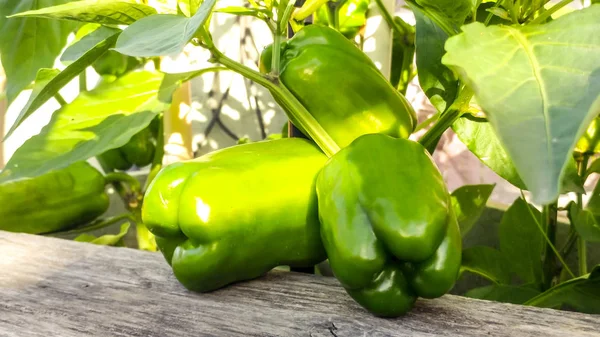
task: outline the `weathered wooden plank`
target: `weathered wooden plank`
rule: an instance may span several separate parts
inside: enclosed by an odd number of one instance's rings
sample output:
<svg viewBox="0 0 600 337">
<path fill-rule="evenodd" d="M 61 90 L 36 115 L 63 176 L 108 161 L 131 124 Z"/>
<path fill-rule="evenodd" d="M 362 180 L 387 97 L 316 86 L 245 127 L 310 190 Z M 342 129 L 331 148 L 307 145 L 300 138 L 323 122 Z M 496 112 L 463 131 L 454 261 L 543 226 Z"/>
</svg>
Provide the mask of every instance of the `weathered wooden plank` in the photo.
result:
<svg viewBox="0 0 600 337">
<path fill-rule="evenodd" d="M 170 269 L 160 255 L 124 248 L 105 247 L 37 236 L 0 232 L 0 336 L 265 336 L 524 336 L 600 336 L 600 316 L 589 315 L 474 300 L 448 295 L 436 300 L 420 300 L 414 311 L 404 317 L 396 319 L 381 319 L 368 314 L 350 299 L 335 279 L 294 273 L 274 272 L 256 280 L 242 283 L 208 294 L 189 293 L 173 277 Z"/>
</svg>

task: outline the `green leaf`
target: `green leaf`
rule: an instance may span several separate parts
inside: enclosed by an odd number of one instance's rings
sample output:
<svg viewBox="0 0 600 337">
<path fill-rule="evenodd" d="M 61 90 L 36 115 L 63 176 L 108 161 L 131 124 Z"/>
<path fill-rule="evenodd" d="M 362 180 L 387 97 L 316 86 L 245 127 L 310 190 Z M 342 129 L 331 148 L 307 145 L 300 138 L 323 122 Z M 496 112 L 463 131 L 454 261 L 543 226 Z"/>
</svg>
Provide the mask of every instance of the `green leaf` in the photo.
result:
<svg viewBox="0 0 600 337">
<path fill-rule="evenodd" d="M 240 6 L 229 6 L 223 8 L 215 9 L 215 13 L 216 12 L 229 14 L 241 16 L 239 15 L 258 17 L 260 13 L 267 13 L 266 9 L 250 8 L 248 8 Z"/>
<path fill-rule="evenodd" d="M 9 105 L 15 99 L 17 95 L 29 85 L 35 78 L 39 68 L 52 68 L 56 59 L 65 45 L 69 34 L 76 28 L 73 23 L 44 20 L 32 18 L 6 18 L 6 16 L 23 11 L 67 2 L 70 0 L 13 0 L 11 1 L 0 1 L 0 50 L 1 62 L 5 71 L 7 80 L 6 87 L 6 93 Z"/>
<path fill-rule="evenodd" d="M 35 17 L 51 19 L 68 20 L 101 24 L 108 25 L 129 25 L 140 19 L 157 13 L 155 9 L 147 5 L 137 3 L 133 0 L 83 0 L 50 7 L 52 5 L 44 6 L 38 6 L 39 9 L 22 12 L 14 15 L 11 17 Z"/>
<path fill-rule="evenodd" d="M 123 223 L 120 228 L 120 232 L 117 234 L 111 234 L 103 235 L 99 237 L 89 234 L 83 234 L 76 237 L 73 241 L 84 242 L 88 242 L 94 244 L 100 245 L 115 246 L 121 243 L 123 238 L 127 233 L 130 227 L 130 223 Z"/>
<path fill-rule="evenodd" d="M 462 264 L 461 269 L 481 276 L 497 284 L 509 284 L 511 280 L 511 271 L 509 262 L 500 251 L 486 246 L 476 246 L 470 248 L 464 249 L 462 253 Z"/>
<path fill-rule="evenodd" d="M 540 292 L 534 289 L 524 286 L 500 285 L 492 285 L 484 287 L 475 288 L 467 292 L 464 296 L 468 297 L 514 304 L 522 304 L 538 295 Z"/>
<path fill-rule="evenodd" d="M 540 221 L 541 217 L 541 213 L 535 208 L 520 198 L 511 205 L 502 218 L 499 227 L 500 252 L 509 260 L 512 266 L 512 270 L 519 276 L 524 283 L 541 284 L 543 273 L 541 255 L 545 245 L 544 237 L 537 226 L 535 220 Z M 532 212 L 536 219 L 531 216 Z"/>
<path fill-rule="evenodd" d="M 441 28 L 422 12 L 422 10 L 415 6 L 410 6 L 413 10 L 416 20 L 416 60 L 419 83 L 423 91 L 437 110 L 441 112 L 445 111 L 455 100 L 458 92 L 459 83 L 453 72 L 440 62 L 444 53 L 444 45 L 448 36 Z"/>
<path fill-rule="evenodd" d="M 501 177 L 520 189 L 527 190 L 527 188 L 519 176 L 513 163 L 494 131 L 491 125 L 487 120 L 471 116 L 466 114 L 465 117 L 460 118 L 453 124 L 452 128 L 459 138 L 478 159 Z M 572 192 L 585 193 L 583 186 L 583 180 L 578 175 L 575 161 L 572 157 L 568 163 L 567 170 L 561 186 L 562 193 Z"/>
<path fill-rule="evenodd" d="M 194 36 L 196 32 L 207 20 L 211 12 L 216 0 L 205 0 L 195 15 L 189 18 L 184 16 L 180 16 L 167 14 L 161 15 L 155 15 L 139 20 L 125 29 L 118 39 L 115 50 L 125 55 L 141 57 L 148 57 L 169 55 L 181 53 L 186 45 Z"/>
<path fill-rule="evenodd" d="M 215 66 L 193 71 L 183 73 L 179 73 L 165 74 L 158 93 L 158 98 L 161 102 L 170 103 L 174 92 L 181 84 L 190 80 L 205 73 L 209 72 L 226 71 L 230 69 L 223 67 L 219 66 Z"/>
<path fill-rule="evenodd" d="M 526 189 L 525 185 L 520 178 L 512 161 L 496 135 L 491 125 L 486 120 L 480 121 L 466 117 L 462 117 L 455 121 L 452 127 L 458 138 L 466 145 L 469 150 L 498 175 L 520 189 Z"/>
<path fill-rule="evenodd" d="M 496 185 L 466 185 L 457 189 L 452 193 L 451 198 L 452 205 L 458 221 L 461 231 L 463 237 L 470 231 L 481 215 L 486 206 L 487 201 L 493 190 Z"/>
<path fill-rule="evenodd" d="M 64 63 L 71 62 L 75 61 L 80 58 L 86 53 L 102 42 L 119 33 L 121 31 L 117 29 L 104 26 L 100 26 L 74 43 L 68 47 L 66 49 L 61 56 L 60 60 Z"/>
<path fill-rule="evenodd" d="M 38 82 L 26 105 L 21 111 L 13 124 L 5 136 L 6 139 L 13 133 L 22 122 L 52 97 L 63 87 L 95 61 L 103 54 L 111 48 L 117 39 L 120 30 L 116 29 L 107 28 L 113 30 L 113 35 L 101 41 L 95 45 L 74 62 L 69 65 L 65 69 L 49 80 L 47 77 L 47 72 L 43 72 L 43 88 Z"/>
<path fill-rule="evenodd" d="M 475 92 L 478 103 L 486 113 L 497 134 L 513 161 L 521 177 L 532 193 L 533 199 L 542 204 L 550 203 L 558 197 L 561 188 L 560 183 L 575 144 L 593 118 L 600 113 L 600 64 L 597 60 L 600 46 L 600 20 L 600 6 L 594 5 L 588 8 L 570 13 L 546 24 L 519 27 L 505 26 L 485 26 L 480 23 L 473 23 L 463 27 L 463 33 L 449 39 L 446 44 L 447 53 L 443 59 L 443 63 L 452 67 L 460 74 L 461 79 L 469 83 Z"/>
<path fill-rule="evenodd" d="M 179 11 L 185 15 L 185 16 L 190 17 L 194 15 L 196 13 L 202 2 L 201 0 L 178 0 L 178 7 Z"/>
<path fill-rule="evenodd" d="M 467 16 L 471 13 L 473 4 L 472 4 L 471 0 L 414 0 L 418 5 L 424 8 L 430 17 L 440 16 L 445 19 L 449 20 L 458 29 L 464 22 Z"/>
<path fill-rule="evenodd" d="M 600 314 L 600 265 L 597 265 L 590 274 L 564 282 L 531 299 L 523 304 L 541 307 L 560 308 L 566 305 L 580 312 L 592 314 Z"/>
<path fill-rule="evenodd" d="M 574 225 L 575 228 L 580 237 L 586 241 L 595 242 L 600 242 L 600 226 L 597 221 L 597 219 L 592 212 L 588 210 L 584 210 L 580 209 L 577 203 L 571 202 L 568 207 L 568 215 L 572 225 Z"/>
<path fill-rule="evenodd" d="M 110 149 L 125 145 L 133 135 L 145 128 L 159 112 L 164 111 L 169 105 L 158 101 L 157 94 L 163 75 L 159 73 L 141 71 L 130 73 L 110 83 L 104 82 L 92 91 L 82 93 L 73 101 L 55 112 L 49 124 L 45 126 L 39 134 L 29 139 L 16 151 L 7 164 L 5 170 L 11 173 L 10 179 L 15 179 L 40 175 L 51 170 L 58 169 L 100 154 Z M 1 181 L 9 179 L 5 177 Z"/>
</svg>

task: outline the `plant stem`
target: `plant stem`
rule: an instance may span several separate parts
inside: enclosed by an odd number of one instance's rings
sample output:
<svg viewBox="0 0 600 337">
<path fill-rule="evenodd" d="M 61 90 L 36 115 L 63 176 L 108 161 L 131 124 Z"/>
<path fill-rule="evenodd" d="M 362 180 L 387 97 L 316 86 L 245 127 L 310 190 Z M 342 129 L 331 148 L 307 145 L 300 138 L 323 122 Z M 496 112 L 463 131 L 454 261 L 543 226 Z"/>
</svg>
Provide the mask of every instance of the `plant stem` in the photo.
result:
<svg viewBox="0 0 600 337">
<path fill-rule="evenodd" d="M 279 78 L 280 68 L 281 42 L 285 39 L 287 24 L 289 20 L 293 10 L 296 0 L 290 0 L 287 4 L 283 13 L 278 13 L 277 24 L 276 22 L 277 28 L 274 33 L 273 40 L 274 40 L 273 45 L 271 60 L 271 75 L 275 78 Z"/>
<path fill-rule="evenodd" d="M 123 183 L 127 184 L 130 188 L 132 192 L 141 192 L 141 185 L 139 181 L 135 178 L 126 173 L 120 172 L 112 172 L 105 175 L 105 179 L 106 183 Z"/>
<path fill-rule="evenodd" d="M 544 205 L 542 214 L 545 227 L 546 236 L 549 243 L 544 249 L 543 253 L 544 273 L 544 286 L 546 290 L 552 287 L 552 283 L 556 270 L 556 257 L 559 253 L 553 254 L 550 253 L 551 247 L 554 247 L 556 240 L 557 205 L 556 202 L 548 205 Z"/>
<path fill-rule="evenodd" d="M 437 121 L 423 136 L 418 142 L 425 147 L 432 155 L 441 135 L 461 116 L 464 111 L 468 110 L 470 101 L 473 95 L 473 91 L 466 86 L 463 86 L 458 96 L 452 105 L 443 113 L 441 115 Z"/>
<path fill-rule="evenodd" d="M 60 93 L 57 92 L 54 96 L 54 97 L 61 106 L 61 107 L 66 105 L 67 103 Z"/>
<path fill-rule="evenodd" d="M 127 219 L 134 221 L 133 216 L 129 213 L 125 213 L 120 215 L 98 221 L 92 223 L 87 226 L 81 227 L 66 231 L 58 232 L 54 232 L 43 234 L 41 235 L 48 236 L 67 236 L 71 235 L 80 234 L 107 227 L 118 222 L 122 220 Z"/>
<path fill-rule="evenodd" d="M 577 242 L 579 275 L 583 275 L 587 274 L 587 249 L 585 240 L 579 236 Z M 578 173 L 580 177 L 584 178 L 586 174 L 589 159 L 589 155 L 583 155 L 582 159 L 577 162 L 578 169 Z M 583 199 L 581 193 L 577 193 L 577 203 L 579 208 L 583 210 Z"/>
<path fill-rule="evenodd" d="M 86 92 L 87 90 L 87 76 L 85 68 L 79 75 L 78 77 L 79 83 L 79 92 Z"/>
<path fill-rule="evenodd" d="M 227 57 L 216 48 L 208 32 L 202 28 L 199 32 L 205 44 L 205 47 L 211 51 L 212 55 L 212 60 L 221 64 L 235 72 L 264 87 L 270 91 L 274 98 L 282 107 L 290 119 L 299 129 L 307 134 L 329 158 L 340 150 L 339 146 L 335 142 L 306 109 L 285 86 L 276 78 L 272 80 L 256 71 L 245 66 Z"/>
<path fill-rule="evenodd" d="M 533 25 L 536 24 L 540 24 L 542 23 L 553 14 L 573 1 L 574 0 L 562 0 L 549 9 L 543 12 L 536 18 L 529 23 L 529 24 Z"/>
<path fill-rule="evenodd" d="M 528 203 L 527 204 L 527 208 L 532 218 L 545 239 L 548 245 L 548 246 L 554 253 L 560 262 L 570 275 L 573 279 L 575 276 L 566 263 L 562 257 L 558 252 L 556 248 L 552 242 L 550 241 L 538 219 L 535 216 Z M 521 196 L 524 201 L 527 202 L 525 196 L 522 189 L 521 191 L 520 189 Z"/>
</svg>

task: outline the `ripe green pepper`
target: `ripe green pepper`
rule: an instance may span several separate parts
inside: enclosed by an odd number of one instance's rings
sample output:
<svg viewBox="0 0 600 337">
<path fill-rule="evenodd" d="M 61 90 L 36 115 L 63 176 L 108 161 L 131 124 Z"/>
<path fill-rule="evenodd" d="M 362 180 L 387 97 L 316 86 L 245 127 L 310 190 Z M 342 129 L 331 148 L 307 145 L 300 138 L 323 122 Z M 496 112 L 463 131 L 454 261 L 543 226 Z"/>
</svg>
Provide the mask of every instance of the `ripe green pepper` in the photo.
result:
<svg viewBox="0 0 600 337">
<path fill-rule="evenodd" d="M 86 162 L 80 162 L 60 170 L 56 170 L 36 177 L 5 182 L 0 185 L 0 230 L 35 234 L 52 232 L 67 229 L 93 220 L 104 213 L 109 205 L 109 198 L 104 189 L 105 181 L 101 173 Z"/>
<path fill-rule="evenodd" d="M 314 117 L 340 147 L 345 147 L 358 137 L 370 133 L 383 133 L 394 137 L 407 138 L 416 126 L 416 115 L 408 101 L 387 81 L 368 57 L 340 33 L 328 27 L 317 25 L 311 25 L 303 28 L 292 38 L 281 46 L 280 80 Z M 270 71 L 272 47 L 268 47 L 261 53 L 260 70 L 266 73 Z"/>
<path fill-rule="evenodd" d="M 157 245 L 171 266 L 177 279 L 188 289 L 203 292 L 211 291 L 234 282 L 255 278 L 280 265 L 288 265 L 294 267 L 308 267 L 323 261 L 326 257 L 320 238 L 316 194 L 314 186 L 316 175 L 328 158 L 314 145 L 305 139 L 287 138 L 239 145 L 213 152 L 192 160 L 173 164 L 162 169 L 150 185 L 145 195 L 142 213 L 143 222 L 156 237 Z"/>
<path fill-rule="evenodd" d="M 391 317 L 403 314 L 411 309 L 417 297 L 433 298 L 441 296 L 452 288 L 457 278 L 461 263 L 461 238 L 456 217 L 451 207 L 450 196 L 440 173 L 426 150 L 418 143 L 403 139 L 395 139 L 385 135 L 373 134 L 360 137 L 351 144 L 333 156 L 319 174 L 316 185 L 321 226 L 321 236 L 333 272 L 351 297 L 368 310 L 377 315 Z"/>
<path fill-rule="evenodd" d="M 143 167 L 149 165 L 153 159 L 155 151 L 156 138 L 150 126 L 149 126 L 133 136 L 127 144 L 119 148 L 109 150 L 98 156 L 99 161 L 105 166 L 110 169 L 123 170 L 129 170 L 134 164 L 138 167 Z"/>
</svg>

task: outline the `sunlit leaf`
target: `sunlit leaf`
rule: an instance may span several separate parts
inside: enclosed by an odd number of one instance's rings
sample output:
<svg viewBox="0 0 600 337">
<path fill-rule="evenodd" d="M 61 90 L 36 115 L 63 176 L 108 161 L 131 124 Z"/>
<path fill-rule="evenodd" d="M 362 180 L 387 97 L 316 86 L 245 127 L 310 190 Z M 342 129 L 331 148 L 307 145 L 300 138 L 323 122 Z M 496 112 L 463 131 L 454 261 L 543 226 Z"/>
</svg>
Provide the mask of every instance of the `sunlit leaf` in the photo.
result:
<svg viewBox="0 0 600 337">
<path fill-rule="evenodd" d="M 196 32 L 207 20 L 211 12 L 216 0 L 205 0 L 194 16 L 189 17 L 167 14 L 154 15 L 140 20 L 131 25 L 123 31 L 118 40 L 115 49 L 120 53 L 131 56 L 144 57 L 160 56 L 178 54 L 182 52 L 185 46 L 194 36 Z"/>
<path fill-rule="evenodd" d="M 155 9 L 147 5 L 141 4 L 133 0 L 85 0 L 83 1 L 77 1 L 55 6 L 50 5 L 44 6 L 37 6 L 41 9 L 30 10 L 13 15 L 13 17 L 35 17 L 51 19 L 69 20 L 112 25 L 118 25 L 122 24 L 126 25 L 131 24 L 140 19 L 157 13 Z"/>
<path fill-rule="evenodd" d="M 21 123 L 58 92 L 62 88 L 83 71 L 103 54 L 112 47 L 116 40 L 120 31 L 121 30 L 106 28 L 112 30 L 112 35 L 94 45 L 80 57 L 68 66 L 62 71 L 51 78 L 48 78 L 49 72 L 45 69 L 40 70 L 41 74 L 41 78 L 36 80 L 36 84 L 27 104 L 20 112 L 15 121 L 7 133 L 5 138 L 8 138 L 17 128 Z"/>
<path fill-rule="evenodd" d="M 134 135 L 147 126 L 157 114 L 165 110 L 169 105 L 158 101 L 157 96 L 163 75 L 159 73 L 141 71 L 130 73 L 110 83 L 104 82 L 91 91 L 82 93 L 73 101 L 55 112 L 49 124 L 45 126 L 39 134 L 27 140 L 14 154 L 6 165 L 5 170 L 10 172 L 10 179 L 36 176 L 100 154 L 110 149 L 122 146 Z"/>
<path fill-rule="evenodd" d="M 524 182 L 532 193 L 534 200 L 544 204 L 554 201 L 560 192 L 560 182 L 575 144 L 593 118 L 600 113 L 600 64 L 597 60 L 600 47 L 600 6 L 594 5 L 588 8 L 570 13 L 546 24 L 519 27 L 507 26 L 485 26 L 479 22 L 463 26 L 463 33 L 449 39 L 446 45 L 447 52 L 442 61 L 456 70 L 464 81 L 468 82 L 475 92 L 478 104 L 482 107 Z"/>
</svg>

